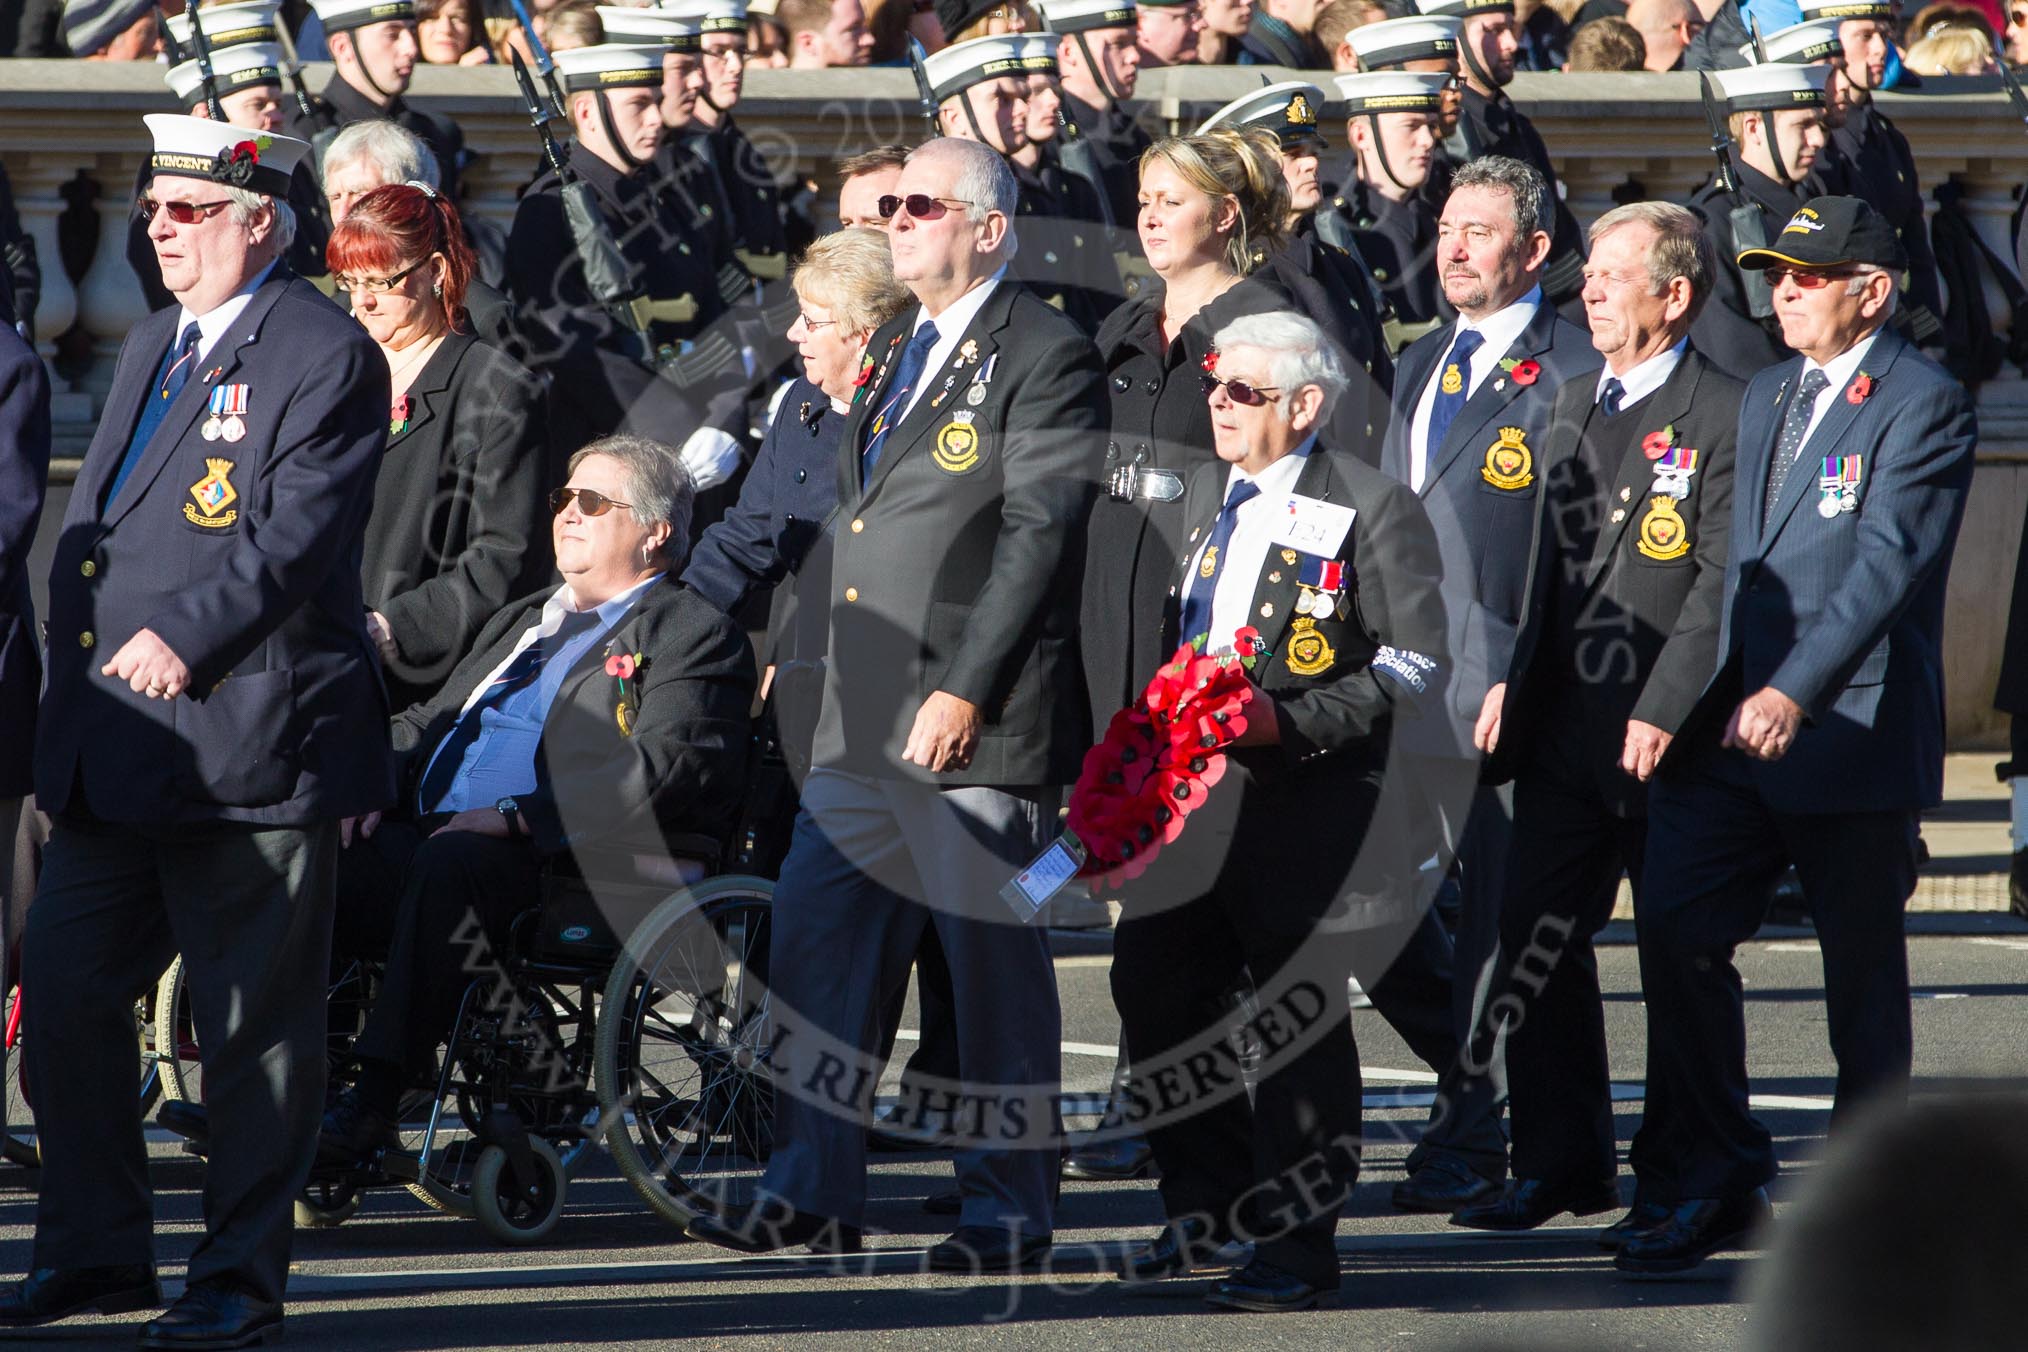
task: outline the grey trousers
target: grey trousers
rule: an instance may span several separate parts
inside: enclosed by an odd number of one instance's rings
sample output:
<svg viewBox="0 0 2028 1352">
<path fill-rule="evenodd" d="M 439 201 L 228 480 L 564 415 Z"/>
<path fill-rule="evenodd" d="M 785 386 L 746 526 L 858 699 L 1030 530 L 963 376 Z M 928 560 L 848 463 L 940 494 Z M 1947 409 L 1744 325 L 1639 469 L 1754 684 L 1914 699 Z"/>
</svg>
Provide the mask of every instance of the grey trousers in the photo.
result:
<svg viewBox="0 0 2028 1352">
<path fill-rule="evenodd" d="M 178 950 L 184 955 L 212 1130 L 203 1204 L 207 1232 L 188 1263 L 189 1283 L 224 1282 L 270 1302 L 283 1295 L 293 1230 L 293 1205 L 314 1160 L 326 1079 L 325 1010 L 338 841 L 335 822 L 304 829 L 260 829 L 230 824 L 136 827 L 59 819 L 45 850 L 39 891 L 28 915 L 23 952 L 25 1057 L 43 1157 L 33 1268 L 142 1264 L 152 1261 L 152 1203 L 138 1097 L 139 1058 L 132 1008 Z"/>
<path fill-rule="evenodd" d="M 818 768 L 808 774 L 791 844 L 775 892 L 769 974 L 778 1080 L 774 1149 L 762 1187 L 801 1210 L 854 1226 L 862 1224 L 866 1193 L 866 1117 L 881 1070 L 882 997 L 904 979 L 925 926 L 934 926 L 950 969 L 963 1082 L 927 1108 L 951 1108 L 963 1139 L 955 1165 L 963 1200 L 960 1223 L 1043 1237 L 1051 1234 L 1058 1158 L 1057 1095 L 1060 1084 L 1060 1011 L 1045 931 L 1019 924 L 997 892 L 1034 857 L 1055 825 L 1055 791 L 949 788 Z"/>
</svg>

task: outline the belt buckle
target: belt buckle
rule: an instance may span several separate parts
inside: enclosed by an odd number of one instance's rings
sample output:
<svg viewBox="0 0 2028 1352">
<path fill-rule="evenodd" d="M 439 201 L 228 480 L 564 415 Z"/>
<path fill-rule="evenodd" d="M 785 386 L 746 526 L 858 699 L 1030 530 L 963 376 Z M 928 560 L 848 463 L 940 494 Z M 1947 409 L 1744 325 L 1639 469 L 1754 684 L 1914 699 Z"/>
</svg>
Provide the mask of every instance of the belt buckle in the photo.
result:
<svg viewBox="0 0 2028 1352">
<path fill-rule="evenodd" d="M 1132 501 L 1137 494 L 1140 469 L 1138 465 L 1129 463 L 1115 467 L 1109 474 L 1108 485 L 1108 495 L 1112 500 L 1124 502 Z"/>
</svg>

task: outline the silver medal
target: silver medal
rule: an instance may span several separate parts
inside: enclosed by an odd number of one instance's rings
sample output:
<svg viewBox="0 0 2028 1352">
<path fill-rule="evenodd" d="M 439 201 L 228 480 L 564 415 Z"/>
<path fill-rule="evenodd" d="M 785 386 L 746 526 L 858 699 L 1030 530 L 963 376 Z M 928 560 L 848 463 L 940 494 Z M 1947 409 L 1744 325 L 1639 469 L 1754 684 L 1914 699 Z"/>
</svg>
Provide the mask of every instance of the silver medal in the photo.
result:
<svg viewBox="0 0 2028 1352">
<path fill-rule="evenodd" d="M 221 421 L 215 416 L 208 416 L 200 426 L 200 434 L 206 441 L 215 441 L 221 436 Z"/>
<path fill-rule="evenodd" d="M 1818 507 L 1819 515 L 1827 520 L 1834 518 L 1841 513 L 1840 499 L 1835 494 L 1826 494 L 1820 500 Z"/>
<path fill-rule="evenodd" d="M 224 419 L 221 428 L 221 435 L 228 442 L 236 443 L 243 438 L 246 432 L 244 421 L 237 415 L 231 415 Z"/>
<path fill-rule="evenodd" d="M 1851 512 L 1856 510 L 1858 503 L 1858 498 L 1855 490 L 1849 487 L 1840 494 L 1839 505 L 1844 512 Z"/>
<path fill-rule="evenodd" d="M 977 382 L 969 387 L 966 397 L 967 404 L 975 406 L 984 402 L 986 395 L 986 386 Z"/>
</svg>

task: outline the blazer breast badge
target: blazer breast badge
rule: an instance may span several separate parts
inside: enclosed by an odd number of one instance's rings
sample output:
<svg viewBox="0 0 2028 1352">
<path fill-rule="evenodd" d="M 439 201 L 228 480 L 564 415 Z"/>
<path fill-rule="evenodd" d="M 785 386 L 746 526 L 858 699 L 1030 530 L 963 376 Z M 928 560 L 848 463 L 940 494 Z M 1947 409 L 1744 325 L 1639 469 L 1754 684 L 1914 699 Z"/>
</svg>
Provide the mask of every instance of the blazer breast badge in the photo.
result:
<svg viewBox="0 0 2028 1352">
<path fill-rule="evenodd" d="M 1652 497 L 1646 514 L 1639 523 L 1639 536 L 1636 547 L 1643 556 L 1656 561 L 1669 561 L 1683 556 L 1691 547 L 1687 527 L 1678 509 L 1676 499 L 1665 493 Z"/>
<path fill-rule="evenodd" d="M 235 463 L 224 459 L 210 458 L 205 461 L 209 473 L 189 488 L 195 504 L 183 504 L 183 513 L 192 524 L 205 528 L 220 529 L 231 526 L 237 520 L 238 512 L 230 506 L 239 497 L 228 477 Z"/>
<path fill-rule="evenodd" d="M 1518 490 L 1533 483 L 1532 453 L 1525 443 L 1525 430 L 1518 427 L 1501 427 L 1497 442 L 1488 448 L 1481 474 L 1487 483 L 1504 490 Z"/>
<path fill-rule="evenodd" d="M 971 409 L 957 409 L 952 412 L 952 421 L 938 430 L 931 456 L 933 463 L 948 474 L 964 474 L 976 468 L 980 461 L 978 432 L 974 426 L 976 415 Z"/>
<path fill-rule="evenodd" d="M 1297 617 L 1292 623 L 1286 649 L 1285 661 L 1292 674 L 1307 677 L 1322 675 L 1335 663 L 1335 652 L 1322 633 L 1315 628 L 1315 620 L 1306 614 Z"/>
</svg>

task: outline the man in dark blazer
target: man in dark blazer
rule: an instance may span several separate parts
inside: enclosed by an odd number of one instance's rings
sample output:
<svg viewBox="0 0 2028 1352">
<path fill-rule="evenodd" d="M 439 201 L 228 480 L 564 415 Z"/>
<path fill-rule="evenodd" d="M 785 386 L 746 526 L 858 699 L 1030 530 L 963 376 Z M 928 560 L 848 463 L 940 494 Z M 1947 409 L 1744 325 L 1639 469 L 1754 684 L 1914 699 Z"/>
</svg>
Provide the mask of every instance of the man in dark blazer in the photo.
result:
<svg viewBox="0 0 2028 1352">
<path fill-rule="evenodd" d="M 1003 159 L 978 142 L 943 137 L 913 151 L 895 190 L 902 203 L 888 226 L 896 275 L 922 303 L 876 333 L 868 349 L 873 365 L 842 431 L 826 677 L 811 769 L 778 893 L 769 971 L 782 1048 L 774 1151 L 755 1206 L 727 1217 L 692 1221 L 692 1237 L 750 1252 L 800 1244 L 855 1249 L 865 1202 L 865 1116 L 880 1062 L 871 1042 L 881 995 L 899 981 L 924 926 L 934 924 L 950 963 L 964 1081 L 950 1087 L 978 1109 L 956 1164 L 963 1196 L 959 1227 L 926 1258 L 934 1270 L 1012 1270 L 1039 1257 L 1051 1243 L 1058 1141 L 1050 1095 L 1058 1082 L 1059 1012 L 1047 942 L 998 896 L 1056 830 L 1055 786 L 1074 780 L 1090 738 L 1076 640 L 1084 524 L 1102 459 L 1107 403 L 1098 353 L 1069 320 L 1005 279 L 1017 190 Z"/>
<path fill-rule="evenodd" d="M 403 712 L 392 725 L 402 778 L 397 812 L 360 820 L 340 860 L 341 949 L 388 956 L 386 973 L 354 1049 L 361 1073 L 328 1114 L 323 1134 L 326 1158 L 352 1160 L 394 1141 L 399 1098 L 413 1077 L 430 1074 L 436 1046 L 448 1037 L 473 967 L 468 925 L 475 916 L 486 934 L 495 974 L 515 915 L 539 903 L 541 868 L 562 857 L 584 865 L 586 853 L 656 862 L 696 855 L 698 837 L 723 838 L 733 829 L 742 801 L 755 670 L 744 632 L 716 606 L 666 576 L 686 554 L 695 492 L 671 448 L 635 437 L 595 440 L 573 456 L 568 486 L 556 492 L 552 539 L 563 584 L 502 607 L 436 696 Z M 609 665 L 624 657 L 625 676 Z"/>
<path fill-rule="evenodd" d="M 55 550 L 50 587 L 48 681 L 36 735 L 35 796 L 55 822 L 25 940 L 25 999 L 41 1010 L 25 1056 L 44 1149 L 34 1273 L 0 1298 L 0 1325 L 37 1324 L 81 1310 L 135 1310 L 156 1301 L 132 1004 L 178 949 L 188 965 L 215 1151 L 205 1182 L 206 1233 L 191 1260 L 186 1294 L 144 1332 L 143 1347 L 237 1347 L 279 1332 L 295 1196 L 309 1170 L 324 1091 L 325 993 L 339 819 L 382 807 L 392 793 L 385 701 L 365 625 L 359 575 L 362 533 L 386 432 L 388 367 L 362 329 L 281 263 L 293 221 L 284 198 L 304 144 L 194 117 L 155 115 L 150 197 L 157 255 L 180 308 L 155 313 L 129 333 Z"/>
<path fill-rule="evenodd" d="M 1472 732 L 1487 692 L 1508 670 L 1529 578 L 1540 484 L 1539 453 L 1553 429 L 1555 391 L 1569 379 L 1597 369 L 1601 360 L 1585 331 L 1560 319 L 1537 284 L 1549 250 L 1546 182 L 1521 161 L 1491 155 L 1458 168 L 1440 220 L 1438 255 L 1446 296 L 1461 318 L 1410 345 L 1398 362 L 1394 416 L 1383 447 L 1382 470 L 1417 491 L 1434 525 L 1441 549 L 1452 674 L 1444 716 L 1419 720 L 1404 731 L 1404 748 L 1430 801 L 1422 821 L 1441 830 L 1431 851 L 1456 862 L 1459 888 L 1453 979 L 1453 1017 L 1461 1040 L 1490 1041 L 1478 1024 L 1497 947 L 1498 912 L 1511 818 L 1509 790 L 1480 787 Z M 1447 1213 L 1493 1193 L 1505 1172 L 1504 1150 L 1444 1149 L 1411 1158 L 1411 1174 L 1395 1191 L 1397 1206 Z M 1481 1044 L 1446 1097 L 1458 1119 L 1497 1118 L 1497 1059 Z"/>
<path fill-rule="evenodd" d="M 1755 377 L 1741 407 L 1732 531 L 1716 669 L 1651 788 L 1646 891 L 1638 932 L 1649 1031 L 1647 1108 L 1633 1154 L 1641 1197 L 1654 1207 L 1619 1247 L 1617 1266 L 1632 1272 L 1678 1272 L 1739 1241 L 1766 1212 L 1764 1186 L 1776 1173 L 1771 1137 L 1749 1110 L 1740 983 L 1731 955 L 1759 926 L 1771 887 L 1786 865 L 1796 867 L 1823 952 L 1829 1038 L 1838 1069 L 1834 1123 L 1871 1098 L 1905 1093 L 1912 1046 L 1903 910 L 1915 884 L 1918 812 L 1941 800 L 1943 751 L 1942 628 L 1947 573 L 1971 478 L 1976 425 L 1968 393 L 1888 326 L 1905 255 L 1892 225 L 1858 198 L 1816 197 L 1769 246 L 1738 261 L 1770 270 L 1785 339 L 1800 356 Z"/>
<path fill-rule="evenodd" d="M 10 328 L 0 327 L 0 484 L 0 605 L 5 607 L 4 632 L 0 632 L 0 728 L 7 731 L 0 748 L 0 890 L 0 989 L 4 989 L 30 897 L 15 891 L 12 861 L 22 801 L 32 789 L 34 726 L 42 676 L 42 662 L 28 575 L 28 557 L 45 500 L 51 435 L 49 386 L 45 369 L 28 343 Z"/>
<path fill-rule="evenodd" d="M 1685 338 L 1712 288 L 1717 261 L 1697 215 L 1672 203 L 1644 202 L 1615 208 L 1593 224 L 1585 298 L 1604 371 L 1575 377 L 1560 390 L 1543 461 L 1534 580 L 1509 674 L 1489 693 L 1476 734 L 1496 779 L 1514 779 L 1514 826 L 1499 931 L 1510 974 L 1503 985 L 1513 1174 L 1502 1195 L 1456 1213 L 1453 1224 L 1492 1230 L 1528 1230 L 1564 1211 L 1588 1214 L 1617 1207 L 1617 1167 L 1602 1002 L 1591 939 L 1611 916 L 1622 870 L 1631 875 L 1640 906 L 1646 829 L 1646 783 L 1714 668 L 1731 515 L 1733 452 L 1741 385 L 1715 369 Z"/>
<path fill-rule="evenodd" d="M 1166 615 L 1170 642 L 1249 661 L 1256 692 L 1223 777 L 1181 835 L 1127 891 L 1111 977 L 1131 1065 L 1128 1122 L 1146 1130 L 1160 1169 L 1165 1231 L 1123 1260 L 1121 1275 L 1132 1282 L 1184 1276 L 1210 1263 L 1223 1244 L 1252 1240 L 1253 1257 L 1209 1294 L 1213 1306 L 1265 1312 L 1305 1309 L 1335 1292 L 1340 1275 L 1333 1231 L 1358 1174 L 1361 1091 L 1345 978 L 1355 963 L 1362 856 L 1398 716 L 1438 702 L 1445 665 L 1438 548 L 1426 514 L 1409 489 L 1318 440 L 1332 401 L 1353 377 L 1314 321 L 1290 311 L 1234 319 L 1219 330 L 1209 398 L 1218 463 L 1199 466 L 1185 504 L 1191 529 Z M 1195 1067 L 1231 1024 L 1231 991 L 1250 980 L 1261 1010 L 1302 1009 L 1300 1036 L 1272 1022 L 1251 1105 L 1239 1074 L 1208 1082 Z M 1196 1076 L 1198 1093 L 1175 1098 L 1168 1087 Z"/>
</svg>

